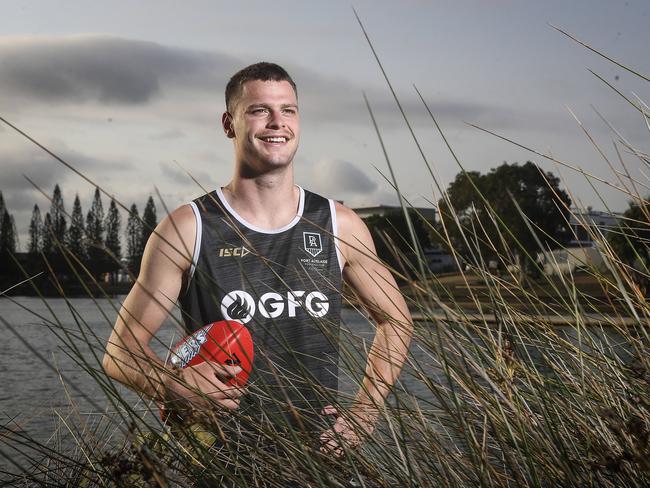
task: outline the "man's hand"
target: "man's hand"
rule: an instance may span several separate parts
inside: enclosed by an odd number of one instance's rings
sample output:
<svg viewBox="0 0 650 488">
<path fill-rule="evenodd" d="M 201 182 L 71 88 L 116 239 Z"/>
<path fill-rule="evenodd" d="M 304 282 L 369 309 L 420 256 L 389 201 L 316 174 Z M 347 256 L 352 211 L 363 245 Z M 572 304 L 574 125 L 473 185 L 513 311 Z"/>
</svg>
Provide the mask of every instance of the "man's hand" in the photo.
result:
<svg viewBox="0 0 650 488">
<path fill-rule="evenodd" d="M 238 366 L 229 366 L 210 361 L 206 361 L 197 365 L 178 370 L 176 375 L 167 375 L 164 381 L 165 396 L 167 406 L 175 410 L 187 408 L 203 411 L 207 410 L 211 411 L 215 406 L 230 410 L 236 409 L 239 405 L 239 399 L 244 392 L 241 388 L 227 384 L 228 380 L 236 376 L 242 369 Z"/>
<path fill-rule="evenodd" d="M 350 449 L 354 449 L 360 446 L 366 436 L 372 433 L 374 429 L 375 417 L 368 412 L 357 414 L 353 412 L 348 412 L 348 418 L 339 415 L 338 410 L 329 404 L 320 413 L 326 415 L 337 416 L 332 428 L 323 432 L 320 437 L 321 445 L 320 451 L 324 454 L 331 454 L 337 457 L 341 457 L 344 452 L 344 448 Z"/>
</svg>

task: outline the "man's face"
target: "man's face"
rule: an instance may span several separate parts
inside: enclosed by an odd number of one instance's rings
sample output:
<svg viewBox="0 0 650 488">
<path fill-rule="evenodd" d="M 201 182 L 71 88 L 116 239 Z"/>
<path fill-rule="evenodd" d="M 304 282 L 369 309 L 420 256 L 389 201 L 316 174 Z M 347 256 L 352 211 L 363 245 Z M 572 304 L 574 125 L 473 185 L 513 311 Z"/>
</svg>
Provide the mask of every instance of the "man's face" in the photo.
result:
<svg viewBox="0 0 650 488">
<path fill-rule="evenodd" d="M 224 114 L 223 121 L 224 129 L 228 137 L 234 138 L 236 159 L 255 170 L 260 171 L 286 166 L 290 164 L 298 147 L 299 135 L 299 117 L 296 94 L 288 81 L 265 81 L 255 80 L 246 82 L 243 86 L 241 95 L 234 101 L 233 114 Z"/>
</svg>

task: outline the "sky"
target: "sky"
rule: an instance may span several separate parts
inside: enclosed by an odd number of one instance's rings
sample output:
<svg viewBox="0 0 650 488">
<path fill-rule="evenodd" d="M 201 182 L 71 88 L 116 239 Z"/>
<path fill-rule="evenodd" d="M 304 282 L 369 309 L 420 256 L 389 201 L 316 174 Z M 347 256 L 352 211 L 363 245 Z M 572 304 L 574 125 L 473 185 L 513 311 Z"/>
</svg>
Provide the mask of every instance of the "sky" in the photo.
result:
<svg viewBox="0 0 650 488">
<path fill-rule="evenodd" d="M 325 1 L 119 1 L 0 1 L 0 116 L 20 128 L 82 173 L 90 183 L 8 127 L 0 123 L 0 189 L 19 229 L 21 247 L 25 250 L 31 209 L 36 202 L 45 213 L 55 183 L 60 184 L 68 212 L 77 193 L 87 213 L 95 183 L 127 207 L 135 202 L 141 212 L 148 196 L 153 194 L 160 214 L 171 209 L 230 181 L 233 166 L 231 141 L 226 139 L 220 126 L 225 85 L 232 74 L 246 65 L 262 60 L 276 62 L 286 68 L 297 83 L 301 116 L 301 146 L 294 161 L 297 183 L 353 207 L 397 203 L 395 190 L 388 181 L 388 166 L 364 101 L 366 94 L 402 192 L 413 206 L 431 206 L 461 169 L 485 172 L 503 163 L 533 161 L 557 175 L 577 206 L 623 212 L 631 196 L 619 188 L 630 183 L 619 173 L 628 172 L 640 194 L 646 194 L 649 174 L 640 159 L 618 142 L 622 138 L 638 150 L 649 152 L 650 133 L 640 113 L 588 70 L 593 70 L 629 99 L 649 101 L 650 84 L 586 49 L 551 27 L 551 23 L 646 76 L 650 75 L 650 2 L 646 0 L 549 0 Z M 354 14 L 353 7 L 363 23 L 431 168 L 430 172 L 408 130 Z M 470 125 L 479 126 L 562 162 L 558 164 Z M 459 161 L 450 153 L 414 87 L 434 114 Z"/>
</svg>

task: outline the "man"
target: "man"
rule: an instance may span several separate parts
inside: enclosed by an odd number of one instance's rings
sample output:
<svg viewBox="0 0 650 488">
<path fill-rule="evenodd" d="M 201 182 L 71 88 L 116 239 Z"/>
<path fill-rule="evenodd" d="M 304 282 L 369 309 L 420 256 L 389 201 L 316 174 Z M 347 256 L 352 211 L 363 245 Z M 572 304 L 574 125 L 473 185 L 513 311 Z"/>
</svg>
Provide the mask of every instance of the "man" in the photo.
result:
<svg viewBox="0 0 650 488">
<path fill-rule="evenodd" d="M 235 168 L 231 183 L 175 210 L 159 224 L 146 246 L 139 277 L 123 305 L 108 343 L 103 365 L 108 375 L 160 402 L 178 406 L 179 402 L 198 411 L 212 410 L 216 405 L 232 413 L 254 389 L 265 413 L 267 403 L 273 402 L 292 423 L 315 425 L 313 418 L 335 416 L 335 424 L 320 435 L 322 450 L 341 454 L 342 448 L 358 446 L 364 433 L 370 432 L 392 384 L 396 380 L 407 353 L 412 330 L 410 314 L 391 274 L 377 259 L 372 239 L 365 225 L 352 210 L 294 185 L 293 162 L 300 135 L 300 120 L 295 83 L 282 67 L 269 63 L 259 63 L 243 69 L 232 77 L 226 89 L 226 111 L 222 117 L 223 130 L 234 146 Z M 205 362 L 178 372 L 163 363 L 150 348 L 150 341 L 178 300 L 188 334 L 210 322 L 226 319 L 238 319 L 251 330 L 257 350 L 248 394 L 227 384 L 228 379 L 240 371 L 238 367 Z M 342 277 L 377 323 L 377 332 L 368 358 L 363 382 L 348 415 L 340 415 L 332 405 L 337 386 L 338 330 Z"/>
</svg>

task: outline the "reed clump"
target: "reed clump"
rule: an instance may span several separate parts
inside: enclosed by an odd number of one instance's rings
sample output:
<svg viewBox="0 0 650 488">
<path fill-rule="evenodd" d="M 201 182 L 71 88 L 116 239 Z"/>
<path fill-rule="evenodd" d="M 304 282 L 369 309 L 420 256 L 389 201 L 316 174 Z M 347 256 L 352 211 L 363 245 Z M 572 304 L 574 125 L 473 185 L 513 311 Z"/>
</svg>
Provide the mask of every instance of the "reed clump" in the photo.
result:
<svg viewBox="0 0 650 488">
<path fill-rule="evenodd" d="M 607 237 L 594 228 L 591 237 L 605 261 L 602 270 L 584 262 L 581 274 L 545 275 L 539 262 L 535 280 L 521 274 L 513 257 L 524 249 L 498 247 L 499 273 L 480 254 L 488 237 L 483 228 L 462 228 L 469 252 L 454 255 L 459 265 L 457 284 L 465 286 L 462 301 L 447 290 L 444 279 L 429 272 L 421 260 L 397 259 L 404 267 L 392 271 L 402 278 L 411 311 L 417 318 L 410 356 L 387 404 L 376 406 L 380 420 L 359 448 L 344 447 L 341 457 L 322 453 L 310 419 L 279 395 L 271 395 L 265 385 L 250 385 L 248 397 L 273 405 L 266 416 L 253 415 L 245 408 L 230 414 L 189 412 L 187 422 L 164 424 L 156 414 L 157 407 L 125 395 L 125 390 L 107 379 L 100 366 L 105 343 L 78 313 L 73 324 L 60 322 L 55 318 L 40 318 L 59 339 L 64 351 L 104 392 L 104 398 L 88 397 L 80 386 L 61 377 L 70 394 L 70 411 L 58 413 L 58 428 L 48 440 L 39 440 L 17 424 L 3 426 L 0 444 L 7 467 L 3 475 L 6 483 L 15 486 L 117 486 L 404 487 L 489 487 L 564 486 L 641 487 L 650 485 L 650 309 L 638 279 L 649 271 L 618 256 Z M 345 391 L 328 393 L 344 416 L 351 403 L 351 395 L 359 386 L 372 328 L 349 330 L 344 324 L 338 336 L 340 377 Z M 648 184 L 630 178 L 621 158 L 619 186 L 635 202 L 647 201 L 636 189 Z M 85 270 L 61 244 L 61 250 L 82 283 L 89 280 Z M 648 155 L 620 138 L 629 156 L 650 164 Z M 298 380 L 289 373 L 278 371 L 277 383 L 291 389 Z M 508 232 L 494 211 L 489 217 L 503 243 Z M 636 107 L 647 125 L 649 115 L 647 104 L 626 99 Z M 80 400 L 90 405 L 98 415 L 89 418 L 77 407 Z M 403 237 L 416 256 L 421 250 L 412 233 Z M 38 355 L 45 367 L 57 369 L 46 356 Z M 623 225 L 617 232 L 627 239 L 634 238 Z M 4 327 L 20 336 L 20 331 L 3 319 Z M 431 226 L 441 240 L 446 238 L 444 229 Z M 120 306 L 114 302 L 114 314 L 105 316 L 110 325 Z M 580 279 L 590 281 L 589 291 L 578 285 Z M 349 307 L 357 307 L 355 297 L 347 296 Z M 402 326 L 403 319 L 395 317 L 395 326 Z M 607 313 L 594 313 L 607 304 Z M 434 117 L 434 127 L 445 137 Z"/>
</svg>

